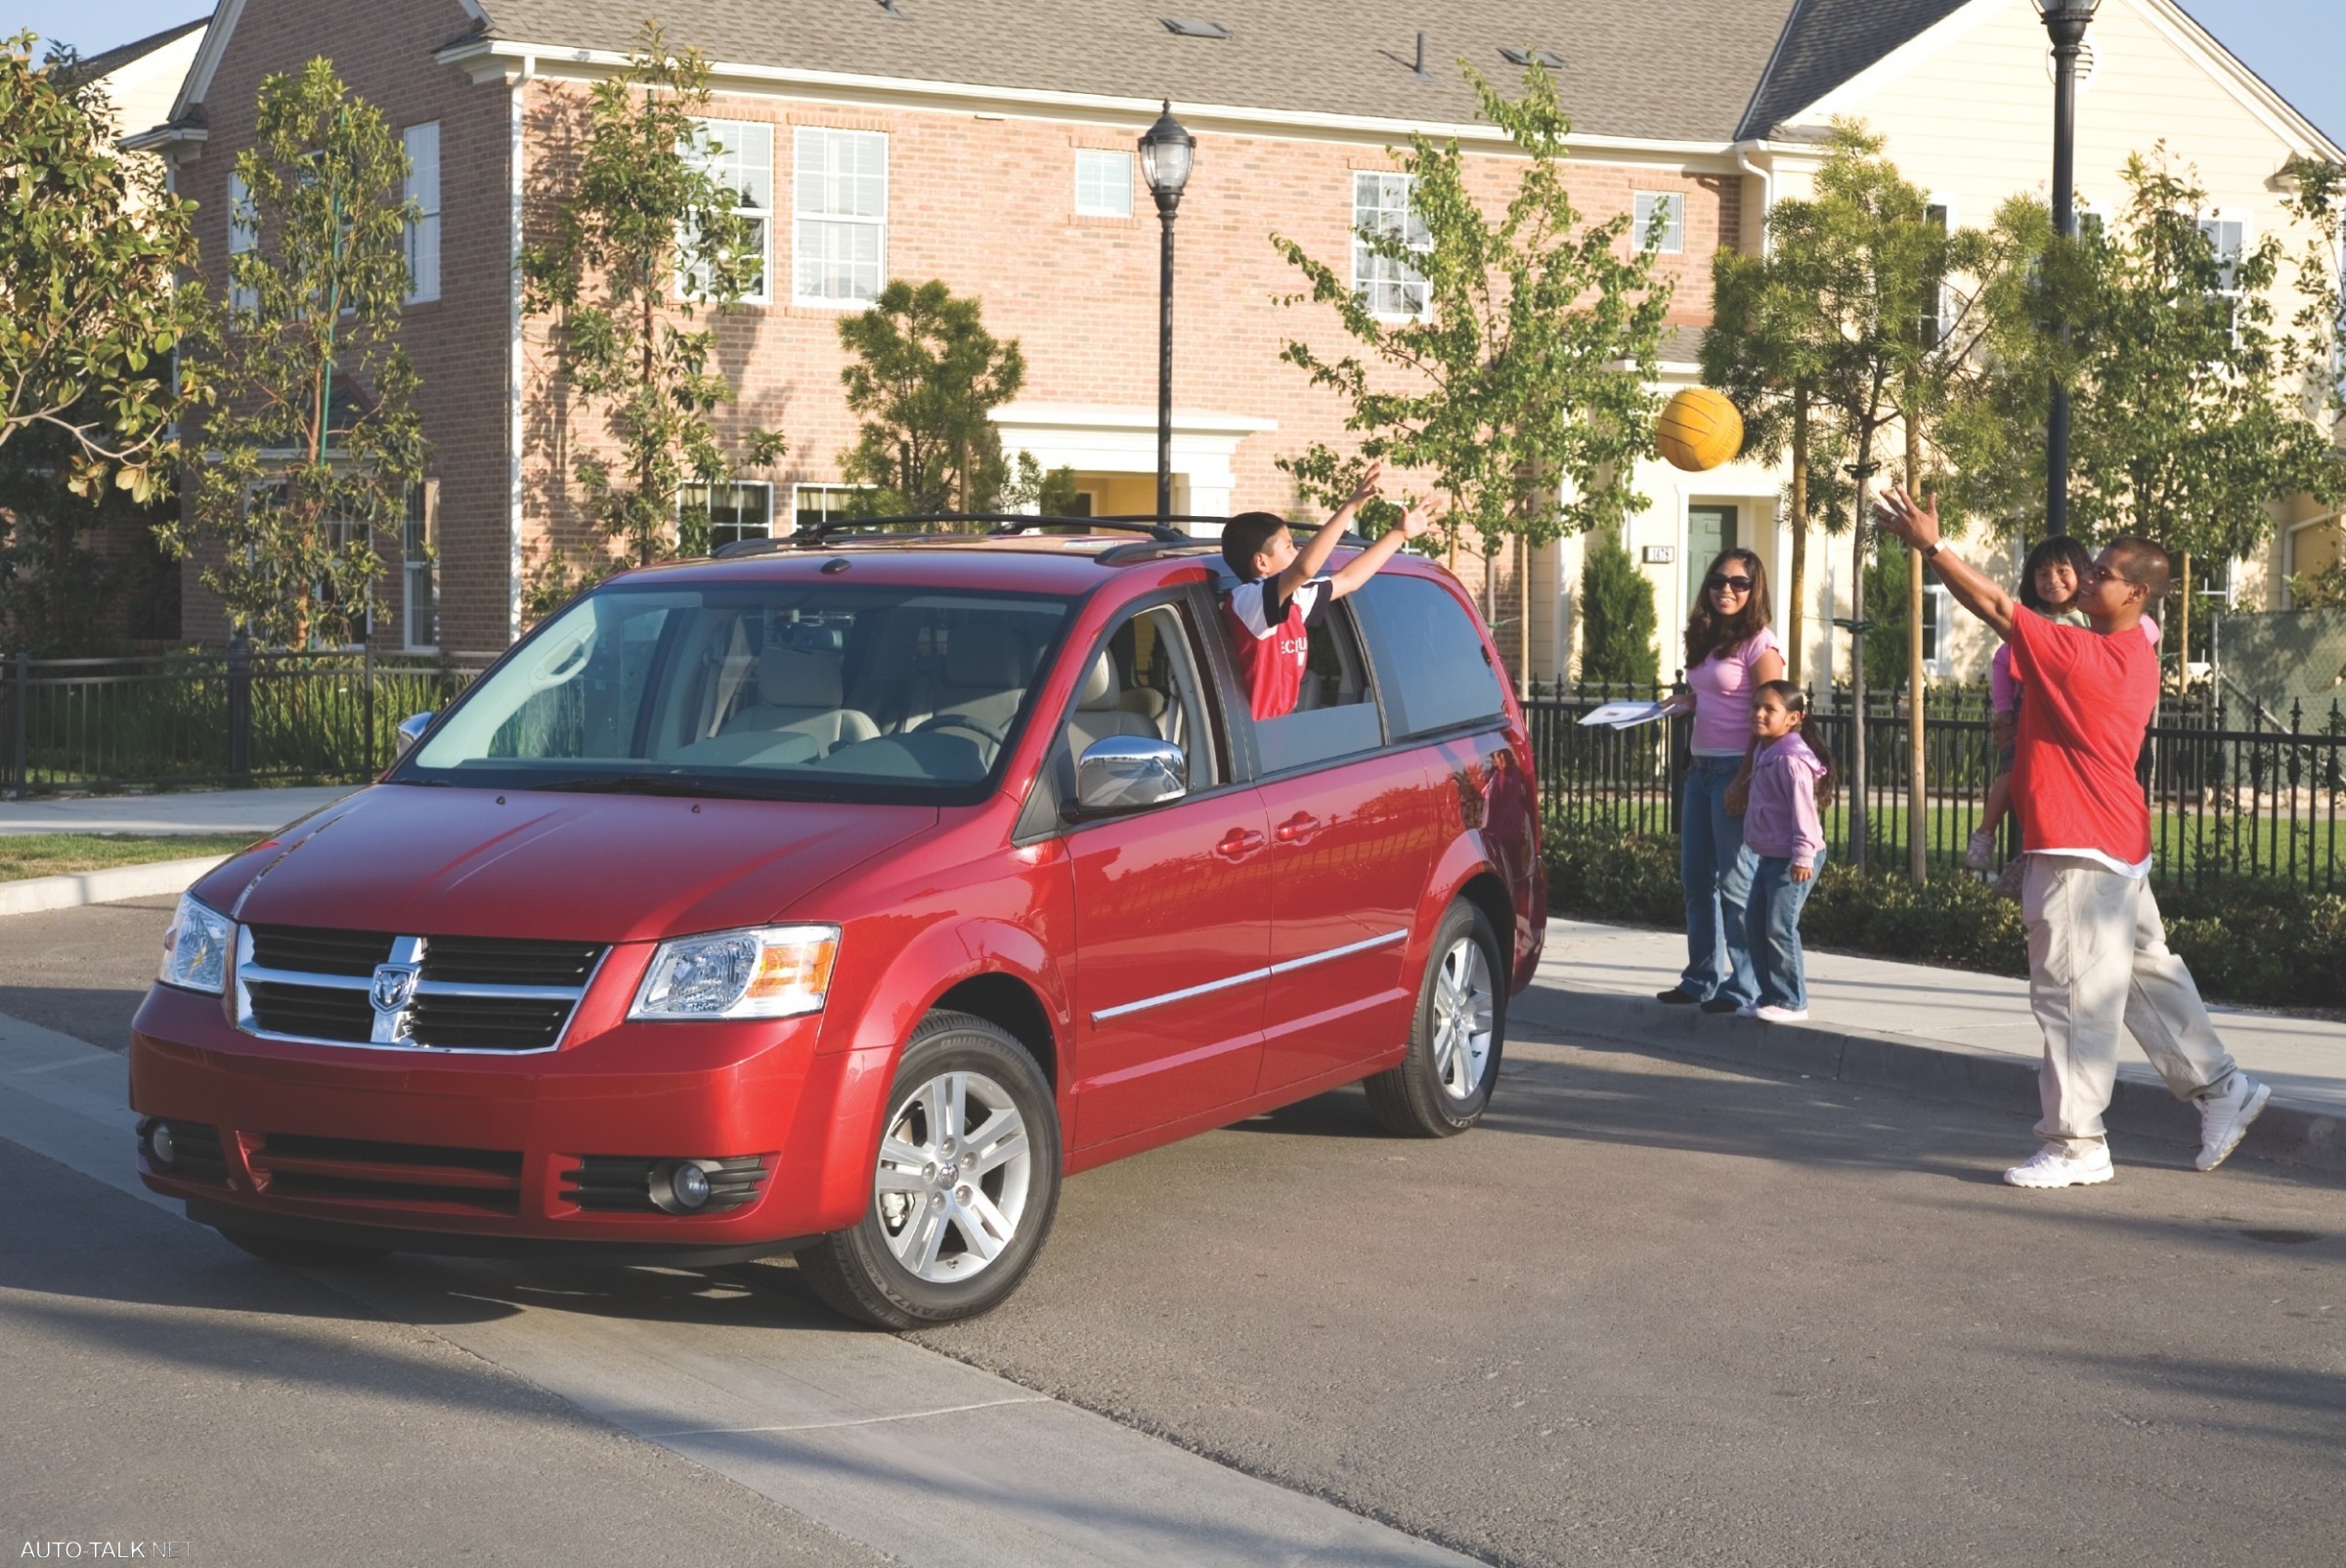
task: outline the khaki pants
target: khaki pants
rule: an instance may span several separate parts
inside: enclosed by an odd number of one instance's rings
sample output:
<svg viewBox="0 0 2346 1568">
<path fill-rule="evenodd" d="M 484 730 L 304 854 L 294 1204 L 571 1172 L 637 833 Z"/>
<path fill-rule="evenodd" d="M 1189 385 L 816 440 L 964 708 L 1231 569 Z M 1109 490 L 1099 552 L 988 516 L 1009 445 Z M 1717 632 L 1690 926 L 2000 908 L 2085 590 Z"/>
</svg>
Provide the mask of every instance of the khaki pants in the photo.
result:
<svg viewBox="0 0 2346 1568">
<path fill-rule="evenodd" d="M 2021 903 L 2029 955 L 2031 1007 L 2046 1039 L 2039 1082 L 2043 1115 L 2035 1130 L 2049 1142 L 2074 1147 L 2101 1141 L 2114 1085 L 2121 1023 L 2137 1041 L 2175 1096 L 2189 1101 L 2224 1089 L 2235 1069 L 2184 963 L 2167 948 L 2158 909 L 2146 878 L 2131 878 L 2084 857 L 2031 853 L 2026 858 Z"/>
</svg>

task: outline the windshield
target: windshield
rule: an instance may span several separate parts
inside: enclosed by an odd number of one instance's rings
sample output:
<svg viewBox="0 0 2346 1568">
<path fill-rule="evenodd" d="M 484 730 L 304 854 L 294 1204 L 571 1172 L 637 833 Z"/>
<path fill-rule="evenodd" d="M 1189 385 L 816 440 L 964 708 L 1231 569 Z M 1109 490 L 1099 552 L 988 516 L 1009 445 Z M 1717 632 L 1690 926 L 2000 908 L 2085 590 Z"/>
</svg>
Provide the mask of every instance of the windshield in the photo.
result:
<svg viewBox="0 0 2346 1568">
<path fill-rule="evenodd" d="M 390 778 L 399 783 L 803 799 L 927 801 L 979 793 L 1021 720 L 1029 685 L 1065 619 L 1066 601 L 1044 596 L 821 583 L 606 588 L 565 609 L 470 690 Z"/>
</svg>

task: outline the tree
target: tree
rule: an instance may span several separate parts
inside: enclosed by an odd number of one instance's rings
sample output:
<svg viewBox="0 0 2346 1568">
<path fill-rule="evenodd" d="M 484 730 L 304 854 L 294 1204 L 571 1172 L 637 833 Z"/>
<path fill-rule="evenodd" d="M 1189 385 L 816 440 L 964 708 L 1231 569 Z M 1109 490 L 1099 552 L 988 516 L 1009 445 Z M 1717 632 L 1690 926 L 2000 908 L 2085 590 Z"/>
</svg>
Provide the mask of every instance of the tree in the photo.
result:
<svg viewBox="0 0 2346 1568">
<path fill-rule="evenodd" d="M 707 547 L 709 515 L 685 492 L 726 481 L 738 461 L 768 466 L 786 451 L 778 433 L 753 428 L 730 454 L 715 416 L 736 394 L 715 360 L 715 328 L 691 326 L 702 308 L 717 314 L 760 287 L 765 246 L 756 224 L 736 211 L 747 203 L 771 209 L 770 194 L 729 190 L 717 172 L 723 152 L 700 123 L 709 104 L 708 67 L 697 50 L 672 51 L 657 24 L 648 22 L 625 70 L 594 84 L 576 162 L 557 169 L 551 233 L 520 256 L 527 314 L 549 318 L 558 376 L 577 397 L 599 410 L 610 445 L 581 449 L 571 468 L 605 554 L 577 570 L 557 547 L 532 596 L 541 608 L 615 568 Z"/>
<path fill-rule="evenodd" d="M 34 65 L 32 33 L 0 41 L 0 321 L 1 452 L 34 428 L 57 432 L 65 481 L 74 495 L 88 497 L 109 480 L 142 501 L 167 485 L 173 422 L 201 391 L 192 375 L 172 385 L 171 358 L 201 318 L 201 290 L 177 283 L 177 271 L 194 261 L 193 204 L 168 196 L 149 163 L 113 153 L 113 116 L 96 81 L 78 78 L 69 53 Z"/>
<path fill-rule="evenodd" d="M 1331 265 L 1277 234 L 1272 241 L 1309 286 L 1283 302 L 1331 306 L 1358 350 L 1330 359 L 1303 341 L 1288 341 L 1282 356 L 1347 402 L 1346 428 L 1364 435 L 1357 457 L 1343 457 L 1322 443 L 1280 462 L 1311 500 L 1332 506 L 1343 501 L 1368 458 L 1428 470 L 1452 501 L 1449 534 L 1471 526 L 1485 553 L 1485 615 L 1496 620 L 1494 564 L 1504 541 L 1515 540 L 1526 599 L 1530 547 L 1565 534 L 1617 525 L 1644 502 L 1629 480 L 1634 459 L 1649 454 L 1659 341 L 1672 289 L 1653 276 L 1662 216 L 1640 246 L 1628 245 L 1629 215 L 1587 224 L 1567 194 L 1562 167 L 1571 126 L 1546 70 L 1529 66 L 1521 99 L 1505 99 L 1479 73 L 1461 65 L 1488 119 L 1502 128 L 1527 161 L 1501 212 L 1489 216 L 1470 190 L 1459 147 L 1415 134 L 1396 162 L 1411 183 L 1410 223 L 1360 231 L 1362 245 L 1390 267 L 1422 279 L 1424 314 L 1394 321 L 1354 285 L 1349 265 Z M 1519 627 L 1520 675 L 1528 675 L 1528 614 Z"/>
<path fill-rule="evenodd" d="M 854 501 L 856 514 L 985 512 L 1038 502 L 1044 512 L 1067 512 L 1073 505 L 1072 472 L 1063 469 L 1046 476 L 1028 453 L 1009 460 L 990 411 L 1014 397 L 1023 383 L 1025 365 L 1017 341 L 997 339 L 983 327 L 979 301 L 953 295 L 941 280 L 919 283 L 890 281 L 871 309 L 840 321 L 840 339 L 854 358 L 842 371 L 848 409 L 862 418 L 857 444 L 841 454 L 843 475 L 862 487 Z"/>
<path fill-rule="evenodd" d="M 1660 681 L 1659 652 L 1655 642 L 1656 615 L 1653 586 L 1611 531 L 1590 536 L 1584 558 L 1580 594 L 1582 639 L 1578 680 L 1583 686 L 1651 688 Z"/>
<path fill-rule="evenodd" d="M 327 60 L 319 57 L 293 75 L 272 74 L 260 86 L 255 144 L 236 158 L 244 203 L 235 218 L 253 242 L 229 258 L 230 292 L 225 327 L 190 358 L 217 390 L 219 408 L 205 420 L 190 511 L 157 527 L 159 542 L 183 558 L 209 544 L 200 580 L 222 599 L 235 625 L 262 642 L 298 647 L 346 642 L 362 624 L 385 563 L 376 540 L 395 549 L 426 451 L 413 402 L 417 378 L 396 336 L 409 277 L 405 254 L 407 154 L 376 108 L 348 91 Z"/>
</svg>

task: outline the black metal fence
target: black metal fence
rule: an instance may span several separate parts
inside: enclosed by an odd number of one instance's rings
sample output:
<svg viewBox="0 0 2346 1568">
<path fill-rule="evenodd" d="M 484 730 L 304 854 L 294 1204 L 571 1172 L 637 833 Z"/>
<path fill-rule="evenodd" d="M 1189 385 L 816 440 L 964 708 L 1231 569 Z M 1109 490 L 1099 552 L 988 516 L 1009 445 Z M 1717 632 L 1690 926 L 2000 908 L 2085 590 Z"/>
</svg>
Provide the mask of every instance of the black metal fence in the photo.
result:
<svg viewBox="0 0 2346 1568">
<path fill-rule="evenodd" d="M 2164 699 L 2141 754 L 2137 772 L 2151 813 L 2155 878 L 2189 886 L 2219 876 L 2271 876 L 2323 893 L 2346 891 L 2346 706 L 2309 713 L 2301 702 L 2280 715 L 2247 703 L 2242 711 L 2211 696 Z M 1996 746 L 1983 692 L 1931 693 L 1923 718 L 1925 790 L 1917 802 L 1908 787 L 1911 718 L 1898 704 L 1868 705 L 1865 792 L 1870 864 L 1904 869 L 1916 834 L 1933 870 L 1959 865 L 1998 770 Z M 1560 827 L 1644 835 L 1674 834 L 1685 768 L 1687 720 L 1670 720 L 1627 730 L 1582 725 L 1579 720 L 1601 702 L 1667 695 L 1663 691 L 1557 693 L 1535 687 L 1528 711 L 1548 821 Z M 1844 775 L 1840 798 L 1824 814 L 1829 857 L 1848 863 L 1855 781 Z M 1856 715 L 1817 700 L 1809 719 L 1846 767 Z"/>
<path fill-rule="evenodd" d="M 442 708 L 485 669 L 495 655 L 377 656 L 369 651 L 289 653 L 234 649 L 228 652 L 44 661 L 20 652 L 0 674 L 0 787 L 20 799 L 36 792 L 134 786 L 364 781 L 394 757 L 396 724 L 413 713 Z"/>
</svg>

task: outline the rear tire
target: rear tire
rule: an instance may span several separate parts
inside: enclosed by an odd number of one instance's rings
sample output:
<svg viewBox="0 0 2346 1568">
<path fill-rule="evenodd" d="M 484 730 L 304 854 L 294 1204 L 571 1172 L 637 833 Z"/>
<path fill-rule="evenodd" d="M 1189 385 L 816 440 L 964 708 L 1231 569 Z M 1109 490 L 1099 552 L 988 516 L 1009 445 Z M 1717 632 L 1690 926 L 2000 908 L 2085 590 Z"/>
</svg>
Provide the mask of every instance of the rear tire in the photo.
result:
<svg viewBox="0 0 2346 1568">
<path fill-rule="evenodd" d="M 1486 1111 L 1503 1051 L 1506 993 L 1498 941 L 1483 912 L 1462 898 L 1452 905 L 1436 928 L 1406 1056 L 1399 1066 L 1367 1079 L 1365 1085 L 1371 1110 L 1390 1132 L 1414 1137 L 1449 1137 L 1472 1128 Z"/>
<path fill-rule="evenodd" d="M 278 1265 L 293 1267 L 360 1267 L 379 1262 L 390 1254 L 384 1249 L 352 1244 L 294 1238 L 221 1226 L 218 1233 L 234 1245 L 255 1257 Z"/>
<path fill-rule="evenodd" d="M 871 1206 L 856 1227 L 823 1237 L 798 1255 L 798 1268 L 811 1289 L 832 1309 L 863 1324 L 902 1330 L 958 1321 L 991 1310 L 1015 1290 L 1042 1245 L 1055 1213 L 1061 1175 L 1060 1134 L 1051 1088 L 1030 1054 L 1006 1030 L 974 1016 L 939 1011 L 923 1020 L 904 1049 L 890 1094 L 890 1109 L 876 1161 Z"/>
</svg>

